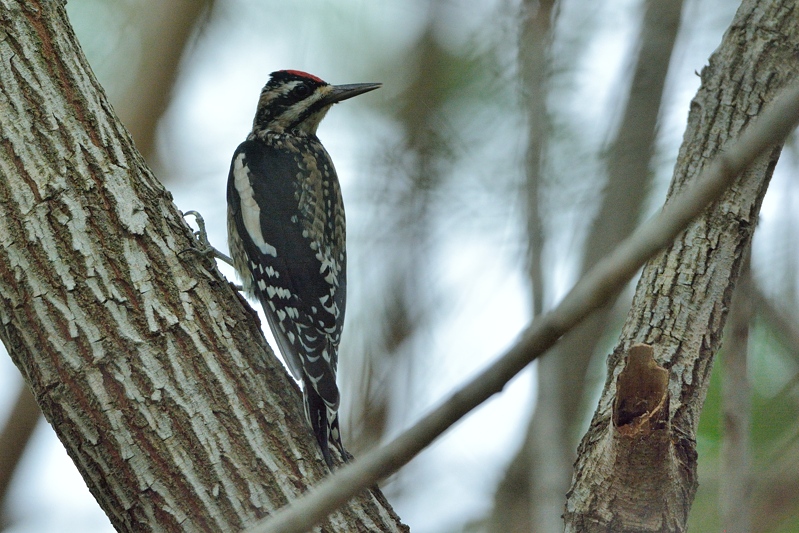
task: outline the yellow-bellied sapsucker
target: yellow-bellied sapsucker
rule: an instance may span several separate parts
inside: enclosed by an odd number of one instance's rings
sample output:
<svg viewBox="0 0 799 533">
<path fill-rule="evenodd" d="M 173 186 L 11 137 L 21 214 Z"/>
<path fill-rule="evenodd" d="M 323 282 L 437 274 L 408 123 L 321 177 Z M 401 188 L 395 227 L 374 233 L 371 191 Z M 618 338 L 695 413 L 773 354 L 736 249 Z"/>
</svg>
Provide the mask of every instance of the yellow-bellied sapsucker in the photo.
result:
<svg viewBox="0 0 799 533">
<path fill-rule="evenodd" d="M 345 216 L 337 175 L 330 157 L 316 135 L 318 125 L 333 104 L 377 88 L 381 84 L 371 83 L 333 86 L 307 73 L 291 70 L 273 72 L 261 93 L 251 133 L 234 153 L 228 179 L 228 239 L 232 257 L 246 293 L 260 301 L 280 350 L 293 375 L 303 383 L 305 410 L 327 464 L 333 466 L 328 444 L 333 442 L 347 458 L 341 443 L 338 419 L 339 393 L 336 381 L 338 350 L 345 312 L 346 282 Z"/>
</svg>

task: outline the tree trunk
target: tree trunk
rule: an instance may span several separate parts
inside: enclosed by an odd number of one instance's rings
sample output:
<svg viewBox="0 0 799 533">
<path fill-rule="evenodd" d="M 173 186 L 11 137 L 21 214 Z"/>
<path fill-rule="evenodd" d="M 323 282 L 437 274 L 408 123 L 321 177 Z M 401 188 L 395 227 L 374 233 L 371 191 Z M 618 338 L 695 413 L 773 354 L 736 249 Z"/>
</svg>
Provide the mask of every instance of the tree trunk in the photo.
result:
<svg viewBox="0 0 799 533">
<path fill-rule="evenodd" d="M 759 158 L 715 204 L 664 251 L 646 264 L 618 345 L 610 357 L 607 381 L 592 423 L 579 448 L 575 476 L 567 500 L 565 519 L 567 532 L 683 531 L 697 485 L 695 435 L 700 413 L 708 385 L 713 355 L 718 351 L 730 301 L 745 250 L 749 247 L 763 197 L 781 148 L 776 147 L 768 154 Z M 669 197 L 697 176 L 705 163 L 748 124 L 786 83 L 799 73 L 799 11 L 794 0 L 744 1 L 722 43 L 702 73 L 702 86 L 693 101 L 684 142 L 679 155 Z M 631 348 L 636 342 L 652 345 L 655 360 L 651 366 L 628 363 L 628 371 L 638 378 L 630 381 L 621 374 Z M 661 368 L 668 372 L 668 388 L 661 391 L 626 385 L 658 377 Z"/>
<path fill-rule="evenodd" d="M 39 404 L 111 522 L 120 531 L 236 531 L 288 503 L 326 475 L 327 470 L 302 412 L 299 391 L 267 346 L 254 313 L 219 274 L 212 259 L 198 254 L 190 231 L 165 190 L 151 174 L 115 116 L 75 40 L 61 2 L 0 0 L 0 315 L 0 337 L 31 388 Z M 378 491 L 366 492 L 328 518 L 325 531 L 399 531 L 405 529 Z"/>
</svg>

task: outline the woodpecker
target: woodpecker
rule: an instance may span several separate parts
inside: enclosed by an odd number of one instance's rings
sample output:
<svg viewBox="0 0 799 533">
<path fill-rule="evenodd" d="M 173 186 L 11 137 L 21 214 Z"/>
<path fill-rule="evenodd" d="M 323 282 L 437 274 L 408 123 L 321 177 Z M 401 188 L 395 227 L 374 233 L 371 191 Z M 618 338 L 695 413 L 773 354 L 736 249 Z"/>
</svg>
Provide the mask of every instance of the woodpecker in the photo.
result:
<svg viewBox="0 0 799 533">
<path fill-rule="evenodd" d="M 228 242 L 234 264 L 245 292 L 260 302 L 284 360 L 295 378 L 302 382 L 305 411 L 328 467 L 333 465 L 328 443 L 335 445 L 345 459 L 349 456 L 342 446 L 338 418 L 340 399 L 336 378 L 339 346 L 345 313 L 346 278 L 345 214 L 337 174 L 332 161 L 316 134 L 320 122 L 333 104 L 378 88 L 379 82 L 332 86 L 314 75 L 295 70 L 274 71 L 261 92 L 251 132 L 233 155 L 227 186 L 228 216 Z"/>
</svg>

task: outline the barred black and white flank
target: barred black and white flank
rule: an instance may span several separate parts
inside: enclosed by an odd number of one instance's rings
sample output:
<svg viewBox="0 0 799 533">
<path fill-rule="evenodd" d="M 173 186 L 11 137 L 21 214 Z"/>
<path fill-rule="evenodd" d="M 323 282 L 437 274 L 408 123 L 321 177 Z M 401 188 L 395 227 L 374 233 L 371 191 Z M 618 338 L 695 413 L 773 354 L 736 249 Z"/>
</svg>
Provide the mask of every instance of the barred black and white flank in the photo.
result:
<svg viewBox="0 0 799 533">
<path fill-rule="evenodd" d="M 305 410 L 326 462 L 332 466 L 329 443 L 333 443 L 347 457 L 341 443 L 338 419 L 339 393 L 336 381 L 338 350 L 345 313 L 346 277 L 345 214 L 337 175 L 331 159 L 316 135 L 318 125 L 333 104 L 380 87 L 375 83 L 333 86 L 305 72 L 284 70 L 273 73 L 261 93 L 251 133 L 234 153 L 228 179 L 228 240 L 233 260 L 246 292 L 260 301 L 280 350 L 293 375 L 303 383 Z"/>
</svg>

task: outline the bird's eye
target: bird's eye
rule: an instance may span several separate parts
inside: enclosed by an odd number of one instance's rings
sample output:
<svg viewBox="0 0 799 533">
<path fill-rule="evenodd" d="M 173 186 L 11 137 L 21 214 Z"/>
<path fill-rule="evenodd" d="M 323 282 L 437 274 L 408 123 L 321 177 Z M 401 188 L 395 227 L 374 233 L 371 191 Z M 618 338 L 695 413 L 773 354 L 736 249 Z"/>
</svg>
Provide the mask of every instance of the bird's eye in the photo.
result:
<svg viewBox="0 0 799 533">
<path fill-rule="evenodd" d="M 304 84 L 299 84 L 293 91 L 294 95 L 300 98 L 304 98 L 308 96 L 309 96 L 310 92 L 311 92 L 309 87 L 308 86 Z"/>
</svg>

